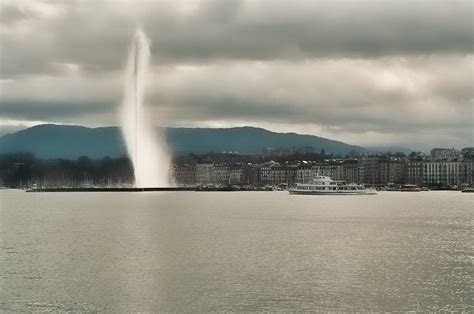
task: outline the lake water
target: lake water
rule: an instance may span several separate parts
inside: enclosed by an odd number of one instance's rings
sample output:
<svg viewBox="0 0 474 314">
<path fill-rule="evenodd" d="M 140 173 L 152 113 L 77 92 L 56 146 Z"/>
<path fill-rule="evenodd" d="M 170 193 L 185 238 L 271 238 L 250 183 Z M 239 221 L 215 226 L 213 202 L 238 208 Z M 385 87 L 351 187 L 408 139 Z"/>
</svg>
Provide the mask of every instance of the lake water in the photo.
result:
<svg viewBox="0 0 474 314">
<path fill-rule="evenodd" d="M 285 310 L 402 311 L 472 311 L 472 260 L 473 256 L 472 221 L 474 194 L 455 192 L 429 192 L 413 193 L 385 192 L 372 196 L 306 196 L 290 195 L 286 192 L 157 192 L 131 193 L 30 193 L 3 190 L 0 194 L 0 311 L 107 311 L 116 312 L 159 311 L 266 311 Z"/>
</svg>

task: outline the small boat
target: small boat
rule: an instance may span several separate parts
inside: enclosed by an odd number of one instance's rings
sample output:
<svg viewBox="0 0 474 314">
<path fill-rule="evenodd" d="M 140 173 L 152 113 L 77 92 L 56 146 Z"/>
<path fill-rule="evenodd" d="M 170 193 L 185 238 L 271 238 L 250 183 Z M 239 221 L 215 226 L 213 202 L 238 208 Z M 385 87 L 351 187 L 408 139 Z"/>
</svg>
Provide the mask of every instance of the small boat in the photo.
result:
<svg viewBox="0 0 474 314">
<path fill-rule="evenodd" d="M 289 189 L 289 194 L 316 195 L 369 195 L 378 194 L 375 190 L 371 189 L 367 189 L 364 185 L 349 183 L 348 185 L 345 181 L 333 181 L 330 177 L 324 176 L 316 176 L 311 183 L 297 183 L 295 187 Z"/>
<path fill-rule="evenodd" d="M 401 186 L 400 191 L 403 192 L 421 192 L 422 190 L 423 189 L 417 186 L 418 185 L 410 184 L 405 184 Z"/>
<path fill-rule="evenodd" d="M 466 187 L 468 188 L 464 188 L 462 191 L 462 193 L 474 193 L 474 187 Z"/>
<path fill-rule="evenodd" d="M 195 190 L 200 192 L 204 191 L 205 192 L 212 192 L 225 191 L 223 192 L 235 191 L 234 187 L 233 186 L 229 184 L 221 185 L 215 185 L 209 184 L 204 186 L 200 186 Z"/>
</svg>

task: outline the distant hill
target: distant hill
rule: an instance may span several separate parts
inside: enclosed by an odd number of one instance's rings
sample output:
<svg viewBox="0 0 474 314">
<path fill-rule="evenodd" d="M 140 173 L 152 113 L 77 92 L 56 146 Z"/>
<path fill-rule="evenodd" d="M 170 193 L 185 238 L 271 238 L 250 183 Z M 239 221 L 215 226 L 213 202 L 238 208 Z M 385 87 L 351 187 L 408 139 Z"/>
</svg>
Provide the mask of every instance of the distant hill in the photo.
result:
<svg viewBox="0 0 474 314">
<path fill-rule="evenodd" d="M 249 153 L 262 152 L 263 149 L 270 148 L 313 147 L 314 151 L 319 153 L 321 149 L 325 149 L 326 153 L 345 154 L 353 150 L 359 152 L 366 152 L 367 150 L 359 146 L 350 145 L 345 143 L 311 135 L 304 135 L 293 133 L 278 133 L 259 128 L 249 127 L 238 127 L 236 128 L 168 128 L 166 131 L 168 141 L 175 152 L 180 153 L 192 152 L 197 153 L 231 151 L 235 151 L 241 153 Z"/>
<path fill-rule="evenodd" d="M 113 157 L 123 155 L 125 151 L 124 143 L 118 129 L 114 127 L 104 128 L 88 128 L 80 126 L 58 125 L 47 124 L 36 126 L 0 137 L 0 153 L 21 152 L 29 152 L 34 153 L 37 157 L 48 158 L 76 158 L 80 156 L 88 156 L 94 158 L 98 158 L 108 156 Z"/>
<path fill-rule="evenodd" d="M 362 147 L 351 145 L 345 143 L 311 135 L 304 135 L 293 133 L 278 133 L 259 128 L 249 127 L 239 127 L 235 128 L 169 128 L 165 130 L 167 140 L 172 151 L 176 154 L 218 152 L 229 151 L 243 153 L 257 153 L 266 148 L 282 148 L 312 146 L 315 152 L 319 152 L 323 148 L 326 153 L 343 154 L 353 151 L 364 153 L 370 151 Z M 90 128 L 79 126 L 44 124 L 33 127 L 0 137 L 0 153 L 23 152 L 33 152 L 37 157 L 48 158 L 76 158 L 83 155 L 95 158 L 99 158 L 107 156 L 114 157 L 124 155 L 126 151 L 120 130 L 116 127 Z"/>
</svg>

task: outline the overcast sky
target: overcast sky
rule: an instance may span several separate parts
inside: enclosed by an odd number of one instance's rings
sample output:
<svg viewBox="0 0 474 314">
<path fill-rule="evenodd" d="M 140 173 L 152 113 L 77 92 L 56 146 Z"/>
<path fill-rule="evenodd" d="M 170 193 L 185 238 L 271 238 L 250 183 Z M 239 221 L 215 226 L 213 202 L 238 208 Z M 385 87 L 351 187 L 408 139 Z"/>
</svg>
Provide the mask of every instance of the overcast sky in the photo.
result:
<svg viewBox="0 0 474 314">
<path fill-rule="evenodd" d="M 248 0 L 80 1 L 36 1 L 0 0 L 0 131 L 47 122 L 97 126 L 117 124 L 117 108 L 123 93 L 123 76 L 128 47 L 136 27 L 140 25 L 151 40 L 152 58 L 147 90 L 146 104 L 156 125 L 176 126 L 225 127 L 247 125 L 258 126 L 277 131 L 313 134 L 360 145 L 400 145 L 422 150 L 435 146 L 459 147 L 473 146 L 473 75 L 474 67 L 473 44 L 473 1 L 449 0 L 442 1 L 364 0 L 343 1 L 289 0 Z"/>
</svg>

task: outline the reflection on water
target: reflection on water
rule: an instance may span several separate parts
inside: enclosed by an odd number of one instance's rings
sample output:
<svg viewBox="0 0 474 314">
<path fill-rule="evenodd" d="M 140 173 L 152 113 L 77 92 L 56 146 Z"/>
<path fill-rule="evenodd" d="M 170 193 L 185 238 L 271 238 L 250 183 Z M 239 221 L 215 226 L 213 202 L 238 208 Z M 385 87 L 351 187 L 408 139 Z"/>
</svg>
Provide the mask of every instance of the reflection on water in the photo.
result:
<svg viewBox="0 0 474 314">
<path fill-rule="evenodd" d="M 118 193 L 27 193 L 3 191 L 0 195 L 0 311 L 235 311 L 312 310 L 382 311 L 405 310 L 472 310 L 471 224 L 473 195 L 451 192 L 403 193 L 387 192 L 374 196 L 295 196 L 282 192 L 242 192 L 218 193 L 180 192 Z"/>
</svg>

